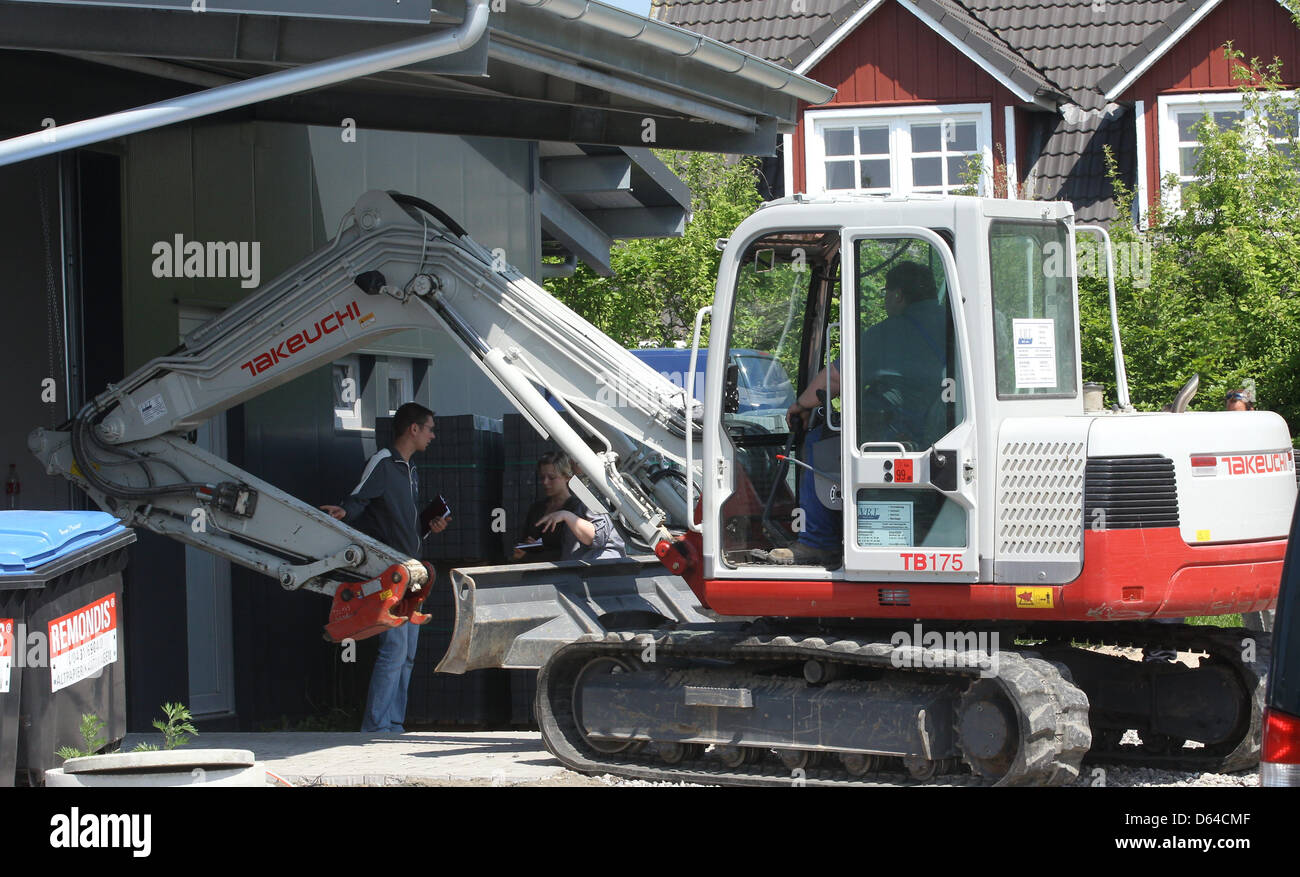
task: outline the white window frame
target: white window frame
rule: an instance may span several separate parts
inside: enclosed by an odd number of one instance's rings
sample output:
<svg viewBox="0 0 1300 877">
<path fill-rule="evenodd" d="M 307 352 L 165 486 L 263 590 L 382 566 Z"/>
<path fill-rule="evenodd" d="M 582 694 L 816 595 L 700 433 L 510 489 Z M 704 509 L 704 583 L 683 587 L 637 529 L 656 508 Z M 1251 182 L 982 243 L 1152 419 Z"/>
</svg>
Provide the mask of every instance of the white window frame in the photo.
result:
<svg viewBox="0 0 1300 877">
<path fill-rule="evenodd" d="M 333 378 L 333 368 L 337 365 L 346 366 L 356 383 L 356 398 L 351 408 L 341 407 L 333 407 L 335 430 L 364 431 L 364 425 L 362 421 L 361 408 L 362 387 L 360 376 L 360 355 L 353 354 L 334 361 L 331 365 L 331 389 Z"/>
<path fill-rule="evenodd" d="M 395 414 L 397 408 L 406 401 L 413 401 L 414 390 L 413 375 L 413 359 L 409 357 L 387 357 L 388 381 L 396 380 L 400 381 L 403 388 L 401 395 L 404 399 L 393 400 L 392 393 L 388 393 L 389 415 Z"/>
<path fill-rule="evenodd" d="M 1244 110 L 1244 102 L 1240 93 L 1236 91 L 1168 95 L 1157 96 L 1157 110 L 1159 167 L 1158 184 L 1167 209 L 1178 210 L 1181 206 L 1181 188 L 1176 188 L 1166 194 L 1163 185 L 1165 178 L 1172 173 L 1181 183 L 1195 178 L 1182 175 L 1179 156 L 1179 138 L 1176 114 L 1198 106 L 1207 115 L 1215 112 Z M 1294 91 L 1281 91 L 1277 94 L 1288 101 L 1294 97 Z"/>
<path fill-rule="evenodd" d="M 809 110 L 805 112 L 805 152 L 807 190 L 809 194 L 828 194 L 873 191 L 858 188 L 826 190 L 824 132 L 827 127 L 890 125 L 891 193 L 897 195 L 910 194 L 913 190 L 911 161 L 912 155 L 910 125 L 916 123 L 941 123 L 946 120 L 957 122 L 975 122 L 977 149 L 983 157 L 984 170 L 977 189 L 981 195 L 992 191 L 993 145 L 991 104 L 963 104 L 959 105 L 925 105 Z"/>
</svg>

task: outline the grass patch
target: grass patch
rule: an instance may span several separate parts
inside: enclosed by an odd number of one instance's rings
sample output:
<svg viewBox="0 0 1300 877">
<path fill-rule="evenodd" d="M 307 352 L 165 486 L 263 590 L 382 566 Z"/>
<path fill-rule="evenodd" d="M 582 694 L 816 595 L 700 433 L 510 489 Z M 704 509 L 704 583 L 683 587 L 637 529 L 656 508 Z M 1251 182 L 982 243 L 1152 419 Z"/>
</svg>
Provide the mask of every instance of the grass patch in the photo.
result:
<svg viewBox="0 0 1300 877">
<path fill-rule="evenodd" d="M 1239 614 L 1229 614 L 1231 615 L 1211 616 L 1192 616 L 1185 618 L 1185 623 L 1192 625 L 1209 626 L 1215 626 L 1229 628 L 1242 627 L 1242 616 Z"/>
</svg>

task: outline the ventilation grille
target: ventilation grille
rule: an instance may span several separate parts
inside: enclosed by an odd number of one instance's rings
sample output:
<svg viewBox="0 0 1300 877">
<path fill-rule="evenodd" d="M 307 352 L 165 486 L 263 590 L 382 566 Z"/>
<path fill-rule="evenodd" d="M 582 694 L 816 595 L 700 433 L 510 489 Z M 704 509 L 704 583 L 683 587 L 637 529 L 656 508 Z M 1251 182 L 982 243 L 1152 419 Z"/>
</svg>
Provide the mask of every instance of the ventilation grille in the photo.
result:
<svg viewBox="0 0 1300 877">
<path fill-rule="evenodd" d="M 1083 517 L 1084 443 L 1080 441 L 1058 441 L 1054 442 L 1011 442 L 1002 446 L 999 461 L 998 488 L 998 560 L 1032 559 L 1041 560 L 1075 560 L 1080 554 Z"/>
<path fill-rule="evenodd" d="M 1100 530 L 1169 527 L 1179 527 L 1179 513 L 1176 478 L 1173 461 L 1163 455 L 1123 457 L 1095 457 L 1087 460 L 1085 496 L 1085 522 L 1088 527 Z"/>
<path fill-rule="evenodd" d="M 1300 488 L 1300 449 L 1293 449 L 1292 453 L 1297 484 Z"/>
<path fill-rule="evenodd" d="M 884 606 L 910 606 L 910 590 L 905 588 L 897 589 L 880 588 L 878 592 L 879 605 Z"/>
</svg>

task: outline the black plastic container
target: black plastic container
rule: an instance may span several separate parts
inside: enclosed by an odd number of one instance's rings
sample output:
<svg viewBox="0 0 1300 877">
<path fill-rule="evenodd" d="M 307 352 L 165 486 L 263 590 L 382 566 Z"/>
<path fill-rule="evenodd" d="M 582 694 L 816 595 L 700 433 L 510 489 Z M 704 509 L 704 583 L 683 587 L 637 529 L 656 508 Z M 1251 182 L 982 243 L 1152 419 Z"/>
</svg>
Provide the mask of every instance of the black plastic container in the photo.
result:
<svg viewBox="0 0 1300 877">
<path fill-rule="evenodd" d="M 104 722 L 100 735 L 110 747 L 126 734 L 126 715 L 122 572 L 127 562 L 127 549 L 136 536 L 103 512 L 0 512 L 0 559 L 4 568 L 0 575 L 0 625 L 11 631 L 6 685 L 0 679 L 0 785 L 13 785 L 20 775 L 34 783 L 43 782 L 44 772 L 62 763 L 55 751 L 64 746 L 82 747 L 81 715 L 93 714 Z M 49 549 L 33 550 L 43 537 Z"/>
</svg>

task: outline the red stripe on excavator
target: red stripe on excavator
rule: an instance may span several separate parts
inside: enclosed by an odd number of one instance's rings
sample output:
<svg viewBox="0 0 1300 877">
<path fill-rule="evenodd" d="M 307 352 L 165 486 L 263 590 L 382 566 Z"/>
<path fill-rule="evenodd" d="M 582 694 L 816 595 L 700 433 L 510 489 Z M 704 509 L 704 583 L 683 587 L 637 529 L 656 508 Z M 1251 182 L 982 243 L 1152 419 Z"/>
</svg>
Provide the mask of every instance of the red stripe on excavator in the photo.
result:
<svg viewBox="0 0 1300 877">
<path fill-rule="evenodd" d="M 1276 603 L 1286 539 L 1202 546 L 1184 543 L 1178 528 L 1086 531 L 1084 541 L 1084 571 L 1074 582 L 1052 587 L 1052 608 L 1017 608 L 1015 593 L 1035 584 L 942 584 L 911 581 L 881 583 L 819 580 L 765 580 L 701 579 L 699 563 L 689 563 L 685 580 L 704 604 L 722 615 L 769 615 L 805 617 L 902 618 L 1006 620 L 1112 620 L 1225 614 L 1263 610 Z M 908 590 L 909 605 L 880 605 L 880 590 Z M 699 535 L 692 533 L 685 536 L 685 552 L 699 556 Z"/>
</svg>

